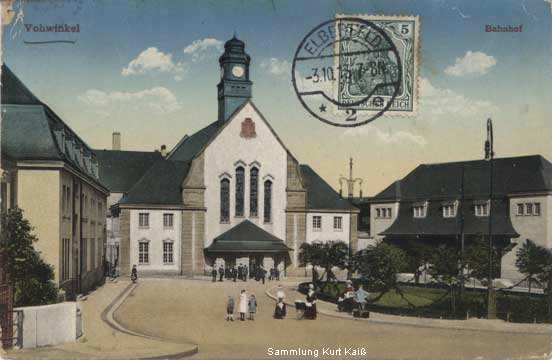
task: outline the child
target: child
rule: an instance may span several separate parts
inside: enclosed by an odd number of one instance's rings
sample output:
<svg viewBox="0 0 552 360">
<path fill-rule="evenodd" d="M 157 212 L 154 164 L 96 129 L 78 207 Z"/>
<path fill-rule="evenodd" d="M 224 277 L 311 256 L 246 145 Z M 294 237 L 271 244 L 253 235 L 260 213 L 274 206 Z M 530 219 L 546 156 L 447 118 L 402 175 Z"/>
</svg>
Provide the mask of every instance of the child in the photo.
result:
<svg viewBox="0 0 552 360">
<path fill-rule="evenodd" d="M 239 302 L 240 321 L 245 321 L 245 315 L 247 311 L 248 303 L 246 291 L 244 288 L 241 292 Z"/>
<path fill-rule="evenodd" d="M 256 299 L 254 294 L 253 293 L 250 297 L 249 304 L 249 320 L 254 320 L 254 315 L 256 312 L 257 304 Z"/>
<path fill-rule="evenodd" d="M 233 300 L 232 296 L 228 296 L 227 307 L 227 312 L 226 321 L 234 321 L 233 317 L 234 305 L 234 298 Z"/>
</svg>

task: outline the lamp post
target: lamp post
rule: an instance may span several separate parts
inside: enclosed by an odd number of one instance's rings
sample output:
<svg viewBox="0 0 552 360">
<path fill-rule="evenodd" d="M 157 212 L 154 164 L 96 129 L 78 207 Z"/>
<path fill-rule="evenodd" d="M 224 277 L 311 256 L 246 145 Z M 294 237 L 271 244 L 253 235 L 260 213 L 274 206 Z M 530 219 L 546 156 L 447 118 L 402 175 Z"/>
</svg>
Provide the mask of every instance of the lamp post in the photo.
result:
<svg viewBox="0 0 552 360">
<path fill-rule="evenodd" d="M 494 159 L 493 136 L 492 120 L 489 118 L 487 121 L 487 139 L 485 143 L 485 160 L 489 162 L 489 194 L 488 217 L 488 245 L 489 249 L 488 254 L 488 267 L 489 265 L 488 274 L 487 309 L 487 319 L 495 319 L 496 315 L 495 296 L 493 282 L 493 250 L 492 227 L 492 218 L 493 208 L 492 204 L 493 194 L 493 165 Z"/>
<path fill-rule="evenodd" d="M 349 206 L 349 237 L 348 256 L 348 260 L 347 279 L 351 279 L 352 273 L 351 265 L 352 255 L 352 218 L 352 200 L 354 192 L 354 187 L 355 183 L 358 183 L 360 187 L 359 197 L 362 198 L 362 186 L 363 178 L 353 178 L 353 160 L 351 156 L 349 164 L 349 177 L 340 176 L 339 181 L 340 185 L 340 189 L 339 193 L 342 198 L 342 186 L 344 181 L 347 185 L 348 193 L 348 198 L 351 203 L 351 206 Z"/>
</svg>

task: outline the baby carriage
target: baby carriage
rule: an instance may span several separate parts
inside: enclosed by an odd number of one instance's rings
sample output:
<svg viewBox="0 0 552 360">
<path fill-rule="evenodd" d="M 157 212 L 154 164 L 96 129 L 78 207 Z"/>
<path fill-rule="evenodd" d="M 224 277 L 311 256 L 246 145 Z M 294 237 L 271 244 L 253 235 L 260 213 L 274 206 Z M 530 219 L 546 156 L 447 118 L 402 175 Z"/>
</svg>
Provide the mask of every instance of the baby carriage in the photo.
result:
<svg viewBox="0 0 552 360">
<path fill-rule="evenodd" d="M 296 300 L 295 302 L 296 314 L 297 319 L 300 320 L 304 318 L 305 311 L 307 310 L 307 306 L 305 302 L 300 300 Z"/>
</svg>

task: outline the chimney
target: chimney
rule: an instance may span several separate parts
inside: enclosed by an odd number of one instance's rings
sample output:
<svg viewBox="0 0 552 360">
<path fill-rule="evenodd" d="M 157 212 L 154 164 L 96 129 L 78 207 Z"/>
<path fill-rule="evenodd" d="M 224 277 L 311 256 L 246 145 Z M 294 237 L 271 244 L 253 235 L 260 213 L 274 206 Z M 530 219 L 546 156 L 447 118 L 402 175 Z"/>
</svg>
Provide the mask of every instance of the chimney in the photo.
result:
<svg viewBox="0 0 552 360">
<path fill-rule="evenodd" d="M 112 137 L 112 150 L 115 150 L 120 151 L 121 149 L 121 136 L 120 132 L 113 132 Z"/>
<path fill-rule="evenodd" d="M 162 145 L 161 146 L 161 155 L 162 157 L 166 157 L 167 153 L 166 155 L 166 145 L 164 144 Z"/>
</svg>

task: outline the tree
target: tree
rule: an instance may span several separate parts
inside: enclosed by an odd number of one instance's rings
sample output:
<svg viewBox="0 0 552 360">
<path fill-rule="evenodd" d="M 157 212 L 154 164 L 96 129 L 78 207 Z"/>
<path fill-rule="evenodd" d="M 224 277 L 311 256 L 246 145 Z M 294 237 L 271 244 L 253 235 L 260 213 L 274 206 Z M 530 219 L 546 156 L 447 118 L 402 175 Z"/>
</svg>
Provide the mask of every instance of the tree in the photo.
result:
<svg viewBox="0 0 552 360">
<path fill-rule="evenodd" d="M 332 270 L 333 267 L 337 267 L 344 270 L 348 265 L 348 246 L 346 243 L 339 241 L 330 241 L 324 242 L 303 243 L 300 248 L 299 261 L 301 266 L 313 265 L 313 283 L 316 287 L 319 280 L 326 276 L 326 283 L 335 279 L 335 275 Z M 324 273 L 318 278 L 316 271 L 316 266 L 324 268 Z"/>
<path fill-rule="evenodd" d="M 528 238 L 521 248 L 518 249 L 517 254 L 516 265 L 519 271 L 526 276 L 528 282 L 529 294 L 531 291 L 531 286 L 533 281 L 539 281 L 538 276 L 542 277 L 546 272 L 544 268 L 546 267 L 549 254 L 549 250 L 541 246 L 537 245 Z"/>
<path fill-rule="evenodd" d="M 436 248 L 431 257 L 431 264 L 429 268 L 429 272 L 433 278 L 438 279 L 443 283 L 446 284 L 449 290 L 450 304 L 452 313 L 456 313 L 456 301 L 459 294 L 458 293 L 456 287 L 458 280 L 461 275 L 460 264 L 460 254 L 458 248 L 448 245 L 442 244 Z"/>
<path fill-rule="evenodd" d="M 374 302 L 378 300 L 386 293 L 394 289 L 404 298 L 403 294 L 398 285 L 396 274 L 401 272 L 405 269 L 407 262 L 407 258 L 405 252 L 401 249 L 393 245 L 381 242 L 375 246 L 371 246 L 364 250 L 357 253 L 353 259 L 353 269 L 359 273 L 368 284 L 367 286 L 370 291 L 376 291 L 380 294 L 370 301 Z"/>
<path fill-rule="evenodd" d="M 489 245 L 488 240 L 483 236 L 479 236 L 466 247 L 465 261 L 469 271 L 468 276 L 481 280 L 492 281 L 492 279 L 488 279 L 489 275 Z M 493 247 L 493 252 L 492 256 L 493 260 L 492 267 L 492 274 L 494 275 L 499 273 L 500 255 L 496 247 Z"/>
<path fill-rule="evenodd" d="M 53 267 L 42 260 L 39 253 L 34 249 L 33 243 L 39 240 L 32 233 L 32 228 L 29 222 L 23 216 L 23 211 L 17 207 L 6 211 L 1 214 L 0 252 L 5 260 L 6 269 L 14 286 L 14 300 L 15 306 L 29 306 L 53 303 L 57 300 L 57 289 L 55 285 L 52 281 L 54 277 Z"/>
</svg>

